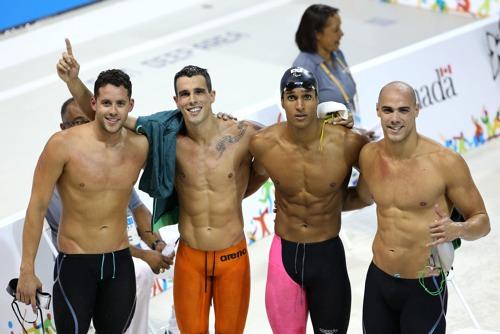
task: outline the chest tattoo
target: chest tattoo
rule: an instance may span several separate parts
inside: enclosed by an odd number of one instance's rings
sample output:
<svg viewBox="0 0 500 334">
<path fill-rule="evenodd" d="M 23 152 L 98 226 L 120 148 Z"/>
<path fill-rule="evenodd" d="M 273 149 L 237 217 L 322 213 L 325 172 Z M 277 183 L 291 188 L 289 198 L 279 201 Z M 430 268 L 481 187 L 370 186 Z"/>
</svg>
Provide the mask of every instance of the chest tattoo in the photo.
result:
<svg viewBox="0 0 500 334">
<path fill-rule="evenodd" d="M 218 141 L 216 144 L 216 151 L 218 152 L 218 156 L 217 159 L 220 158 L 228 146 L 229 144 L 233 144 L 239 142 L 244 135 L 248 127 L 248 125 L 244 123 L 239 123 L 238 126 L 239 133 L 236 135 L 228 135 L 224 136 L 220 139 Z"/>
</svg>

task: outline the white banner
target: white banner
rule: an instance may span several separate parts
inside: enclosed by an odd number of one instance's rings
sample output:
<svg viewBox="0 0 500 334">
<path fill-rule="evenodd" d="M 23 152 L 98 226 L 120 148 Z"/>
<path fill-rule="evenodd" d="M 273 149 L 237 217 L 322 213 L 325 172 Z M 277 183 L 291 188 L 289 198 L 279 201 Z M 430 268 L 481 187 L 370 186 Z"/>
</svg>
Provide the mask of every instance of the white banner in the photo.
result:
<svg viewBox="0 0 500 334">
<path fill-rule="evenodd" d="M 354 67 L 353 72 L 359 90 L 361 119 L 363 127 L 370 128 L 380 123 L 376 115 L 375 105 L 381 87 L 391 81 L 398 80 L 407 82 L 416 89 L 421 109 L 417 122 L 417 130 L 422 133 L 461 153 L 478 146 L 500 135 L 500 29 L 495 19 L 488 19 L 466 27 L 461 31 L 452 33 L 447 36 L 439 36 L 434 39 Z"/>
<path fill-rule="evenodd" d="M 391 0 L 390 2 L 396 4 L 400 4 L 414 6 L 420 8 L 443 12 L 470 14 L 475 16 L 484 17 L 498 15 L 500 12 L 500 0 L 430 0 L 426 1 L 418 0 Z M 388 2 L 387 0 L 381 0 L 384 2 Z"/>
</svg>

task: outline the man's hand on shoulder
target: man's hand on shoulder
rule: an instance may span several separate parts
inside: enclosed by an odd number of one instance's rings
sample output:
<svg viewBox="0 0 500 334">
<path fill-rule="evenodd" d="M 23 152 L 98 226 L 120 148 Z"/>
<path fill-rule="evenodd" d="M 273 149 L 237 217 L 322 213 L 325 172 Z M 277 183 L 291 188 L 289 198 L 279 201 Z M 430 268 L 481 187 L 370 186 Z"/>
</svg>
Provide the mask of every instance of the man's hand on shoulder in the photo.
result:
<svg viewBox="0 0 500 334">
<path fill-rule="evenodd" d="M 234 116 L 230 114 L 218 112 L 216 115 L 218 119 L 221 119 L 225 121 L 232 120 L 237 121 L 237 118 Z"/>
<path fill-rule="evenodd" d="M 340 125 L 345 127 L 349 129 L 352 129 L 354 126 L 354 121 L 352 113 L 349 112 L 348 114 L 348 118 L 347 119 L 343 118 L 340 114 L 338 114 L 327 121 L 327 124 L 336 125 Z"/>
</svg>

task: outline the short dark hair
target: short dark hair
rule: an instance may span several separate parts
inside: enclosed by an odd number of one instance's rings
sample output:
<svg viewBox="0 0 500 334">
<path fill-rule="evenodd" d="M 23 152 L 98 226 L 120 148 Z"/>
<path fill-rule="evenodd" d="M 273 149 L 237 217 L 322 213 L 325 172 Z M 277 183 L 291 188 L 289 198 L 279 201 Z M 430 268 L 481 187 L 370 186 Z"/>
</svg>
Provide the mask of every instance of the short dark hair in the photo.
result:
<svg viewBox="0 0 500 334">
<path fill-rule="evenodd" d="M 131 98 L 132 92 L 132 86 L 129 75 L 121 70 L 117 69 L 109 69 L 111 70 L 102 71 L 99 75 L 94 85 L 94 96 L 97 97 L 99 92 L 99 88 L 103 87 L 108 84 L 118 87 L 122 86 L 126 89 L 128 93 L 128 97 Z"/>
<path fill-rule="evenodd" d="M 61 119 L 62 121 L 64 118 L 64 117 L 68 110 L 67 110 L 69 105 L 75 101 L 73 97 L 72 97 L 68 99 L 62 104 L 60 113 Z"/>
<path fill-rule="evenodd" d="M 337 14 L 339 10 L 337 8 L 321 4 L 315 4 L 308 7 L 304 12 L 295 35 L 295 41 L 300 51 L 304 52 L 313 53 L 317 52 L 316 37 L 316 33 L 322 32 L 327 22 L 330 17 Z"/>
<path fill-rule="evenodd" d="M 210 92 L 212 91 L 212 87 L 210 75 L 206 69 L 193 65 L 188 65 L 183 68 L 178 72 L 175 74 L 174 81 L 174 88 L 176 96 L 177 96 L 177 90 L 176 83 L 179 77 L 188 77 L 190 78 L 194 76 L 199 75 L 203 76 L 205 79 L 208 90 Z"/>
</svg>

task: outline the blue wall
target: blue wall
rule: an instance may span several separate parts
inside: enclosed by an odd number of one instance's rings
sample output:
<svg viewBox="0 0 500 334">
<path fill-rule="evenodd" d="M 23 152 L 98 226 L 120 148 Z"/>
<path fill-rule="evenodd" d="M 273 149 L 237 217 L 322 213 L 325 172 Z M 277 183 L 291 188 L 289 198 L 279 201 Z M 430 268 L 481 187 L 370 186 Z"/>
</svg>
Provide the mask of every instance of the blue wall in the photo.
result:
<svg viewBox="0 0 500 334">
<path fill-rule="evenodd" d="M 35 21 L 42 18 L 50 16 L 79 7 L 92 3 L 97 2 L 97 0 L 0 0 L 0 32 L 23 24 Z"/>
</svg>

